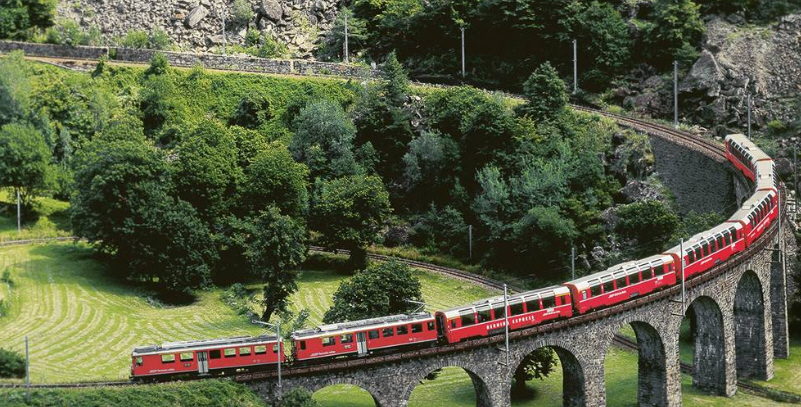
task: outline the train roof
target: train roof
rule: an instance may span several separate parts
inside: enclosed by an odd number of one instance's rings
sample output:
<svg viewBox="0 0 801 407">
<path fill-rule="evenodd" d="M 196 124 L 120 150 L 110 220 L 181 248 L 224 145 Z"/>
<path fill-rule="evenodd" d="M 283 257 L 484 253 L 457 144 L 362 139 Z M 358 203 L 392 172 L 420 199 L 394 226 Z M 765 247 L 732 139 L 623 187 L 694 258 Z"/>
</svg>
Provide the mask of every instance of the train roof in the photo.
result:
<svg viewBox="0 0 801 407">
<path fill-rule="evenodd" d="M 777 183 L 777 179 L 775 171 L 775 163 L 771 160 L 769 161 L 758 161 L 756 167 L 756 190 L 768 188 L 776 189 L 778 187 Z"/>
<path fill-rule="evenodd" d="M 276 342 L 278 341 L 278 337 L 273 335 L 262 335 L 260 336 L 247 336 L 224 338 L 186 341 L 170 342 L 159 345 L 155 345 L 143 346 L 134 348 L 133 353 L 133 357 L 151 354 L 172 353 L 180 351 L 212 349 L 231 346 L 238 346 Z"/>
<path fill-rule="evenodd" d="M 508 295 L 508 299 L 509 303 L 519 302 L 529 298 L 546 296 L 551 295 L 556 296 L 569 294 L 569 289 L 560 285 L 556 285 L 547 287 Z M 504 298 L 502 295 L 476 301 L 470 304 L 467 304 L 445 310 L 440 312 L 445 314 L 447 318 L 457 316 L 459 311 L 470 308 L 503 303 Z"/>
<path fill-rule="evenodd" d="M 391 326 L 428 320 L 434 317 L 429 313 L 418 313 L 409 315 L 403 314 L 353 321 L 323 325 L 313 328 L 293 332 L 292 339 L 304 339 L 321 335 L 332 335 L 349 332 L 356 330 L 360 330 L 386 326 Z"/>
<path fill-rule="evenodd" d="M 726 142 L 732 141 L 736 144 L 740 145 L 747 153 L 751 155 L 754 163 L 758 161 L 765 160 L 772 160 L 771 157 L 766 154 L 760 149 L 746 136 L 742 134 L 731 134 L 725 137 Z"/>
<path fill-rule="evenodd" d="M 726 222 L 705 231 L 699 233 L 686 240 L 684 243 L 684 249 L 686 250 L 696 245 L 702 244 L 705 241 L 711 237 L 715 237 L 732 228 L 738 229 L 742 228 L 742 224 L 736 223 Z M 667 251 L 667 253 L 671 253 L 678 254 L 680 251 L 680 245 L 676 245 Z"/>
<path fill-rule="evenodd" d="M 772 190 L 757 190 L 749 199 L 744 202 L 740 209 L 728 219 L 735 222 L 739 221 L 748 222 L 748 218 L 756 207 L 768 197 L 777 193 Z"/>
<path fill-rule="evenodd" d="M 605 270 L 572 280 L 565 283 L 573 285 L 580 289 L 589 286 L 589 281 L 596 280 L 614 278 L 614 274 L 627 273 L 635 270 L 639 271 L 644 266 L 657 264 L 661 261 L 664 264 L 673 261 L 673 257 L 667 254 L 657 254 L 645 258 L 617 264 L 610 267 Z"/>
</svg>

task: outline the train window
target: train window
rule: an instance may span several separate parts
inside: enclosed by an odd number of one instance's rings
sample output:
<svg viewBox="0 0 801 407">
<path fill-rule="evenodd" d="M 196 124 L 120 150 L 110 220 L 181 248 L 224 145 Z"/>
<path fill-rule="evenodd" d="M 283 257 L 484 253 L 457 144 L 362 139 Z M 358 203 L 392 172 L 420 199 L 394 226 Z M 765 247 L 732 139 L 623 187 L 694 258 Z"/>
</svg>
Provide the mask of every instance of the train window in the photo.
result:
<svg viewBox="0 0 801 407">
<path fill-rule="evenodd" d="M 608 293 L 614 290 L 613 280 L 608 280 L 610 281 L 603 282 L 603 288 L 605 293 Z"/>
<path fill-rule="evenodd" d="M 525 302 L 526 310 L 526 312 L 531 312 L 539 310 L 539 303 L 538 299 L 534 298 L 527 298 Z"/>
<path fill-rule="evenodd" d="M 300 348 L 301 350 L 305 350 L 306 348 L 306 341 L 300 341 Z"/>
<path fill-rule="evenodd" d="M 226 358 L 235 357 L 236 355 L 236 349 L 234 348 L 228 348 L 223 350 L 224 355 Z"/>
<path fill-rule="evenodd" d="M 649 268 L 642 271 L 642 280 L 640 281 L 650 279 L 654 277 L 654 270 L 653 268 Z M 656 268 L 661 268 L 661 266 L 659 266 Z"/>
<path fill-rule="evenodd" d="M 219 350 L 211 350 L 209 353 L 209 358 L 212 359 L 220 359 L 221 357 L 221 351 Z"/>
<path fill-rule="evenodd" d="M 555 298 L 553 297 L 543 297 L 542 300 L 542 305 L 543 309 L 547 309 L 552 308 L 555 306 Z"/>
<path fill-rule="evenodd" d="M 661 276 L 665 274 L 664 266 L 658 266 L 653 269 L 654 276 Z"/>
<path fill-rule="evenodd" d="M 642 281 L 640 275 L 639 271 L 638 273 L 630 274 L 629 276 L 629 280 L 631 284 L 635 284 L 640 282 Z M 642 272 L 645 273 L 645 271 Z"/>
<path fill-rule="evenodd" d="M 136 365 L 138 366 L 142 366 L 143 364 L 143 358 L 141 357 L 136 357 L 135 360 Z"/>
<path fill-rule="evenodd" d="M 717 239 L 717 246 L 718 250 L 722 249 L 724 246 L 724 241 L 722 236 L 718 236 Z"/>
<path fill-rule="evenodd" d="M 601 283 L 597 280 L 589 285 L 591 285 L 591 292 L 592 296 L 598 296 L 602 294 L 601 287 Z"/>
<path fill-rule="evenodd" d="M 589 294 L 589 290 L 585 290 L 581 292 L 582 294 L 582 300 L 586 300 L 588 298 Z"/>
<path fill-rule="evenodd" d="M 707 243 L 704 243 L 702 246 L 702 254 L 703 256 L 707 256 L 711 254 L 710 247 L 711 246 Z"/>
<path fill-rule="evenodd" d="M 464 310 L 460 311 L 461 325 L 462 327 L 472 325 L 476 323 L 475 316 L 471 308 L 466 310 Z"/>
<path fill-rule="evenodd" d="M 519 303 L 514 303 L 510 304 L 510 315 L 514 316 L 523 314 L 524 312 L 523 303 L 521 302 L 517 302 Z"/>
<path fill-rule="evenodd" d="M 377 339 L 380 337 L 379 332 L 378 330 L 372 330 L 368 332 L 368 338 L 371 340 Z"/>
<path fill-rule="evenodd" d="M 173 354 L 162 354 L 161 357 L 162 363 L 166 364 L 167 363 L 173 363 L 175 360 L 175 355 Z"/>
<path fill-rule="evenodd" d="M 423 331 L 423 327 L 421 323 L 417 323 L 419 324 L 412 324 L 411 327 L 411 332 L 414 333 L 418 333 Z"/>
<path fill-rule="evenodd" d="M 407 335 L 408 333 L 408 326 L 404 325 L 400 325 L 402 326 L 397 326 L 397 334 L 400 335 Z"/>
<path fill-rule="evenodd" d="M 452 328 L 456 328 L 457 326 L 456 319 L 453 319 L 449 322 L 451 322 L 451 326 Z"/>
<path fill-rule="evenodd" d="M 272 347 L 272 352 L 277 354 L 278 352 L 278 344 L 274 344 Z"/>
<path fill-rule="evenodd" d="M 332 346 L 336 344 L 336 342 L 335 337 L 323 337 L 322 340 L 322 346 Z"/>
<path fill-rule="evenodd" d="M 195 358 L 192 356 L 194 356 L 193 352 L 183 352 L 179 354 L 180 361 L 191 361 Z"/>
<path fill-rule="evenodd" d="M 431 331 L 435 330 L 435 323 L 433 321 L 429 321 L 428 323 L 427 321 L 427 330 Z"/>
<path fill-rule="evenodd" d="M 478 322 L 481 323 L 486 322 L 491 320 L 491 316 L 489 307 L 485 307 L 487 308 L 481 308 L 477 309 L 478 318 Z"/>
<path fill-rule="evenodd" d="M 351 333 L 347 333 L 349 334 L 342 334 L 340 337 L 340 343 L 345 344 L 354 342 L 353 341 L 353 334 Z"/>
<path fill-rule="evenodd" d="M 385 338 L 394 336 L 394 329 L 391 327 L 387 328 L 383 328 L 382 331 L 382 337 L 384 337 Z"/>
<path fill-rule="evenodd" d="M 494 319 L 498 319 L 505 318 L 505 308 L 502 304 L 500 306 L 493 309 L 493 315 Z"/>
<path fill-rule="evenodd" d="M 616 285 L 618 289 L 626 287 L 627 285 L 626 277 L 624 276 L 620 277 L 619 276 L 616 280 Z"/>
<path fill-rule="evenodd" d="M 239 350 L 239 355 L 242 356 L 247 356 L 251 354 L 252 349 L 248 346 L 249 347 L 240 347 Z"/>
<path fill-rule="evenodd" d="M 258 346 L 254 346 L 254 354 L 258 355 L 261 354 L 265 354 L 267 350 L 267 347 L 264 345 L 256 345 Z"/>
<path fill-rule="evenodd" d="M 695 254 L 696 260 L 699 260 L 704 257 L 703 254 L 701 247 L 699 247 L 695 249 Z"/>
<path fill-rule="evenodd" d="M 688 264 L 695 262 L 695 257 L 694 250 L 693 252 L 692 250 L 687 253 L 688 255 L 688 260 L 687 258 Z"/>
<path fill-rule="evenodd" d="M 723 237 L 724 245 L 725 246 L 729 246 L 731 243 L 730 234 L 727 232 L 726 231 Z"/>
</svg>

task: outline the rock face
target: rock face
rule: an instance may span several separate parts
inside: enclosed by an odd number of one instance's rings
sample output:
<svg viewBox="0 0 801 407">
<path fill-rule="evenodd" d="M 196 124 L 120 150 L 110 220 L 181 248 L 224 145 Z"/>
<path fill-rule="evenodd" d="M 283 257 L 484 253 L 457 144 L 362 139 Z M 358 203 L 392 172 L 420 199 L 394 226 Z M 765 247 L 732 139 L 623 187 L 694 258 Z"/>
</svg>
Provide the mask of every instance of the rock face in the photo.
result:
<svg viewBox="0 0 801 407">
<path fill-rule="evenodd" d="M 222 43 L 221 3 L 208 0 L 164 0 L 155 2 L 146 0 L 58 0 L 58 17 L 71 19 L 86 27 L 98 27 L 106 40 L 116 37 L 124 37 L 129 31 L 138 30 L 149 32 L 156 29 L 164 30 L 180 49 L 208 52 Z M 226 43 L 244 45 L 247 26 L 273 36 L 278 41 L 287 45 L 293 57 L 301 58 L 310 57 L 311 52 L 330 30 L 341 6 L 339 0 L 248 0 L 256 13 L 254 19 L 246 25 L 233 25 L 231 13 L 233 0 L 224 0 L 224 6 L 227 11 L 226 26 Z"/>
<path fill-rule="evenodd" d="M 779 119 L 786 123 L 793 118 L 786 99 L 797 94 L 801 78 L 801 15 L 790 15 L 782 18 L 778 23 L 768 27 L 745 27 L 733 25 L 721 19 L 716 19 L 708 23 L 703 53 L 680 85 L 680 96 L 691 109 L 682 111 L 691 122 L 699 122 L 713 128 L 719 136 L 734 130 L 742 131 L 747 124 L 747 98 L 750 93 L 752 100 L 752 118 L 754 125 L 758 127 L 773 119 Z"/>
</svg>

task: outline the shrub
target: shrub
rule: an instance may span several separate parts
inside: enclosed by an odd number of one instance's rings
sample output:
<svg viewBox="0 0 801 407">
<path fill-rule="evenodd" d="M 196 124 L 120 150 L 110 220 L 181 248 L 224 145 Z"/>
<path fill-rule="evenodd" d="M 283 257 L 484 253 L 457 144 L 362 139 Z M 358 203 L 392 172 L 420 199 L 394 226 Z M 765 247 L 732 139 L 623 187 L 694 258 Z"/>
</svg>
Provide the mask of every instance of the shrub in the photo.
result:
<svg viewBox="0 0 801 407">
<path fill-rule="evenodd" d="M 151 49 L 162 50 L 166 50 L 171 47 L 172 41 L 165 31 L 159 28 L 155 28 L 152 32 L 148 40 L 149 45 Z"/>
<path fill-rule="evenodd" d="M 119 45 L 124 47 L 131 48 L 147 48 L 149 42 L 147 33 L 143 31 L 129 31 L 126 35 L 119 43 Z"/>
<path fill-rule="evenodd" d="M 0 348 L 0 377 L 5 378 L 21 378 L 25 376 L 25 360 L 23 356 L 17 353 Z"/>
<path fill-rule="evenodd" d="M 232 7 L 232 23 L 239 25 L 247 25 L 254 17 L 254 12 L 250 3 L 246 0 L 235 0 Z"/>
<path fill-rule="evenodd" d="M 306 389 L 301 387 L 298 387 L 285 394 L 282 399 L 281 405 L 284 407 L 318 407 L 319 403 L 312 398 L 312 393 Z"/>
<path fill-rule="evenodd" d="M 11 276 L 11 272 L 10 269 L 6 268 L 2 273 L 0 276 L 0 281 L 4 282 L 8 284 L 13 284 L 13 280 Z"/>
</svg>

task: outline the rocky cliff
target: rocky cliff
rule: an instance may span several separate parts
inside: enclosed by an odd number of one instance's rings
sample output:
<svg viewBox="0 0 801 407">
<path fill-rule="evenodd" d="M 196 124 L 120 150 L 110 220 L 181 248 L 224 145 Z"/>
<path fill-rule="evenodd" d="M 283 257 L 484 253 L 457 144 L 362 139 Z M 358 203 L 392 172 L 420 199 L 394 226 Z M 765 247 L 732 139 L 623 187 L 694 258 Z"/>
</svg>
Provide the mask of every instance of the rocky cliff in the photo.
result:
<svg viewBox="0 0 801 407">
<path fill-rule="evenodd" d="M 273 35 L 277 40 L 287 44 L 294 57 L 307 57 L 320 39 L 331 27 L 339 9 L 338 0 L 247 0 L 252 8 L 254 17 L 248 24 L 233 24 L 231 13 L 233 0 L 163 0 L 159 1 L 141 0 L 58 0 L 58 17 L 72 19 L 87 27 L 92 26 L 98 27 L 106 38 L 123 37 L 128 31 L 163 29 L 179 47 L 186 50 L 207 51 L 222 45 L 222 27 L 221 10 L 227 11 L 226 38 L 229 44 L 243 44 L 248 25 L 261 31 Z"/>
</svg>

